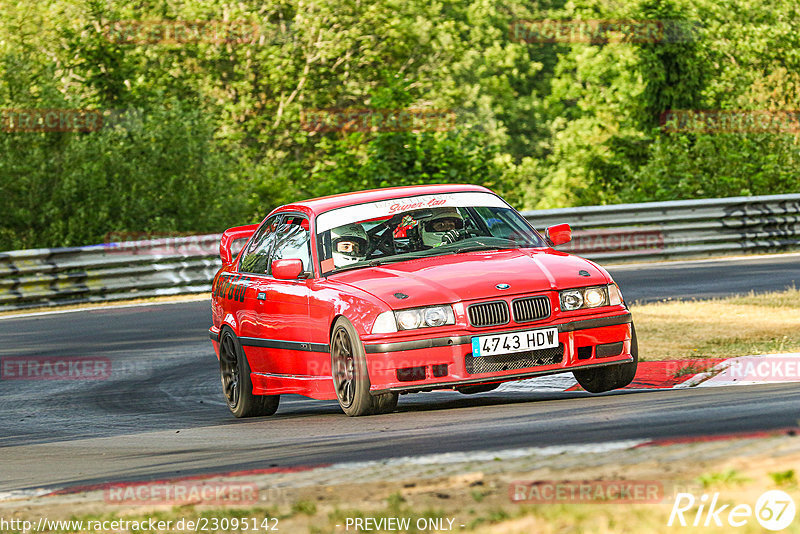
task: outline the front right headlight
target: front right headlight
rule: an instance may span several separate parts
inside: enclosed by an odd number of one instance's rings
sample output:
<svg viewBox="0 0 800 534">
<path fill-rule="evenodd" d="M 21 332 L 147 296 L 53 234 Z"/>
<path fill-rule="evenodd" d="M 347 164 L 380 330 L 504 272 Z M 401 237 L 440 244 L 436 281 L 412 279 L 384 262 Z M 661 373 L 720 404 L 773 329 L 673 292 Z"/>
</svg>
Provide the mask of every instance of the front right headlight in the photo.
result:
<svg viewBox="0 0 800 534">
<path fill-rule="evenodd" d="M 580 309 L 594 308 L 614 304 L 611 298 L 612 291 L 611 287 L 616 288 L 615 284 L 563 290 L 560 293 L 561 307 L 563 311 L 572 311 Z M 621 304 L 621 296 L 617 287 L 616 291 L 619 296 Z"/>
</svg>

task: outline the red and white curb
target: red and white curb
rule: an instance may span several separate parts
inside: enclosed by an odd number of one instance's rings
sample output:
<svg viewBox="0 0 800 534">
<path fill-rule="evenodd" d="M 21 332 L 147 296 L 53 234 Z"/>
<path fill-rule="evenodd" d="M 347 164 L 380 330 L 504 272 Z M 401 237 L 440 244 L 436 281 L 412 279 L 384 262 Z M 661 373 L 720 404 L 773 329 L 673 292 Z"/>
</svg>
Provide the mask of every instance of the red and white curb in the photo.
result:
<svg viewBox="0 0 800 534">
<path fill-rule="evenodd" d="M 726 358 L 719 358 L 649 361 L 639 361 L 635 380 L 623 389 L 647 390 L 658 389 L 676 389 L 702 387 L 756 385 L 800 382 L 800 353 L 788 353 Z M 502 384 L 497 390 L 503 392 L 531 392 L 582 391 L 580 387 L 570 372 L 561 374 Z"/>
</svg>

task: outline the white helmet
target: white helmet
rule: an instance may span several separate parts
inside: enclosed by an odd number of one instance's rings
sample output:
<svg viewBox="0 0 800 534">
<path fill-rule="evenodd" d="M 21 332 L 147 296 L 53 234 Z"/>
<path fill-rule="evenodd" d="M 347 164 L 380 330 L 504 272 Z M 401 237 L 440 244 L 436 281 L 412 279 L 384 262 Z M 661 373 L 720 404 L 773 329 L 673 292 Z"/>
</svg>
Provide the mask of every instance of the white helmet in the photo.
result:
<svg viewBox="0 0 800 534">
<path fill-rule="evenodd" d="M 366 233 L 360 224 L 355 223 L 338 227 L 331 230 L 332 257 L 336 268 L 342 267 L 365 259 L 368 245 L 368 238 Z"/>
<path fill-rule="evenodd" d="M 435 209 L 433 216 L 423 221 L 420 227 L 420 234 L 424 245 L 431 247 L 442 245 L 442 240 L 444 235 L 451 231 L 464 229 L 463 219 L 457 209 L 453 207 Z"/>
</svg>

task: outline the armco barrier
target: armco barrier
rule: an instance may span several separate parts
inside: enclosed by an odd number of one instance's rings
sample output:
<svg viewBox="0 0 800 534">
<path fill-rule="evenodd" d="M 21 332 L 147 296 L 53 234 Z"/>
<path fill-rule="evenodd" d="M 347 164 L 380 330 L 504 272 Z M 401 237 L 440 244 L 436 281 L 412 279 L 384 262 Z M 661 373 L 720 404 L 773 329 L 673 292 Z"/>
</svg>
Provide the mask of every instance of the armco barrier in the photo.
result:
<svg viewBox="0 0 800 534">
<path fill-rule="evenodd" d="M 530 211 L 523 214 L 539 231 L 550 225 L 566 222 L 573 227 L 573 241 L 560 249 L 603 262 L 708 256 L 712 254 L 787 250 L 800 247 L 800 194 L 629 204 Z M 67 304 L 180 294 L 208 292 L 214 274 L 220 265 L 218 253 L 219 234 L 111 243 L 82 247 L 13 251 L 0 254 L 0 311 Z"/>
<path fill-rule="evenodd" d="M 81 247 L 25 250 L 0 253 L 0 311 L 34 307 L 170 295 L 208 292 L 214 275 L 221 263 L 218 254 L 220 234 L 112 243 Z"/>
<path fill-rule="evenodd" d="M 778 251 L 800 246 L 800 194 L 676 201 L 584 207 L 523 212 L 525 216 L 538 229 L 563 222 L 569 223 L 573 229 L 573 242 L 558 248 L 601 262 L 682 258 L 741 252 Z"/>
</svg>

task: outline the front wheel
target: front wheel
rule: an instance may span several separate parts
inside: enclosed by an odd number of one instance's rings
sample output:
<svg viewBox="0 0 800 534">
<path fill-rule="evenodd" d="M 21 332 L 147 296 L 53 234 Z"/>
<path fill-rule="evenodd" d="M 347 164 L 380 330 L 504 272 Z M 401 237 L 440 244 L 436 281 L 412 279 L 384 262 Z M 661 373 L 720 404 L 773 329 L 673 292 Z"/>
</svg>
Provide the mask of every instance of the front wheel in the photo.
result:
<svg viewBox="0 0 800 534">
<path fill-rule="evenodd" d="M 250 375 L 251 371 L 249 364 L 239 341 L 230 329 L 226 327 L 221 331 L 219 346 L 219 361 L 222 386 L 227 405 L 232 414 L 238 418 L 273 415 L 279 406 L 280 395 L 256 395 L 252 393 L 253 387 Z"/>
<path fill-rule="evenodd" d="M 628 385 L 632 382 L 636 372 L 638 363 L 638 343 L 635 328 L 632 322 L 631 327 L 632 331 L 631 348 L 632 362 L 616 365 L 612 365 L 602 368 L 573 371 L 574 376 L 582 388 L 591 393 L 600 393 L 624 387 Z"/>
<path fill-rule="evenodd" d="M 345 317 L 340 317 L 335 323 L 332 331 L 331 346 L 331 367 L 337 399 L 343 411 L 349 416 L 359 416 L 392 412 L 397 404 L 398 397 L 396 393 L 389 393 L 373 396 L 370 392 L 370 385 L 364 349 L 359 337 L 352 324 Z"/>
</svg>

